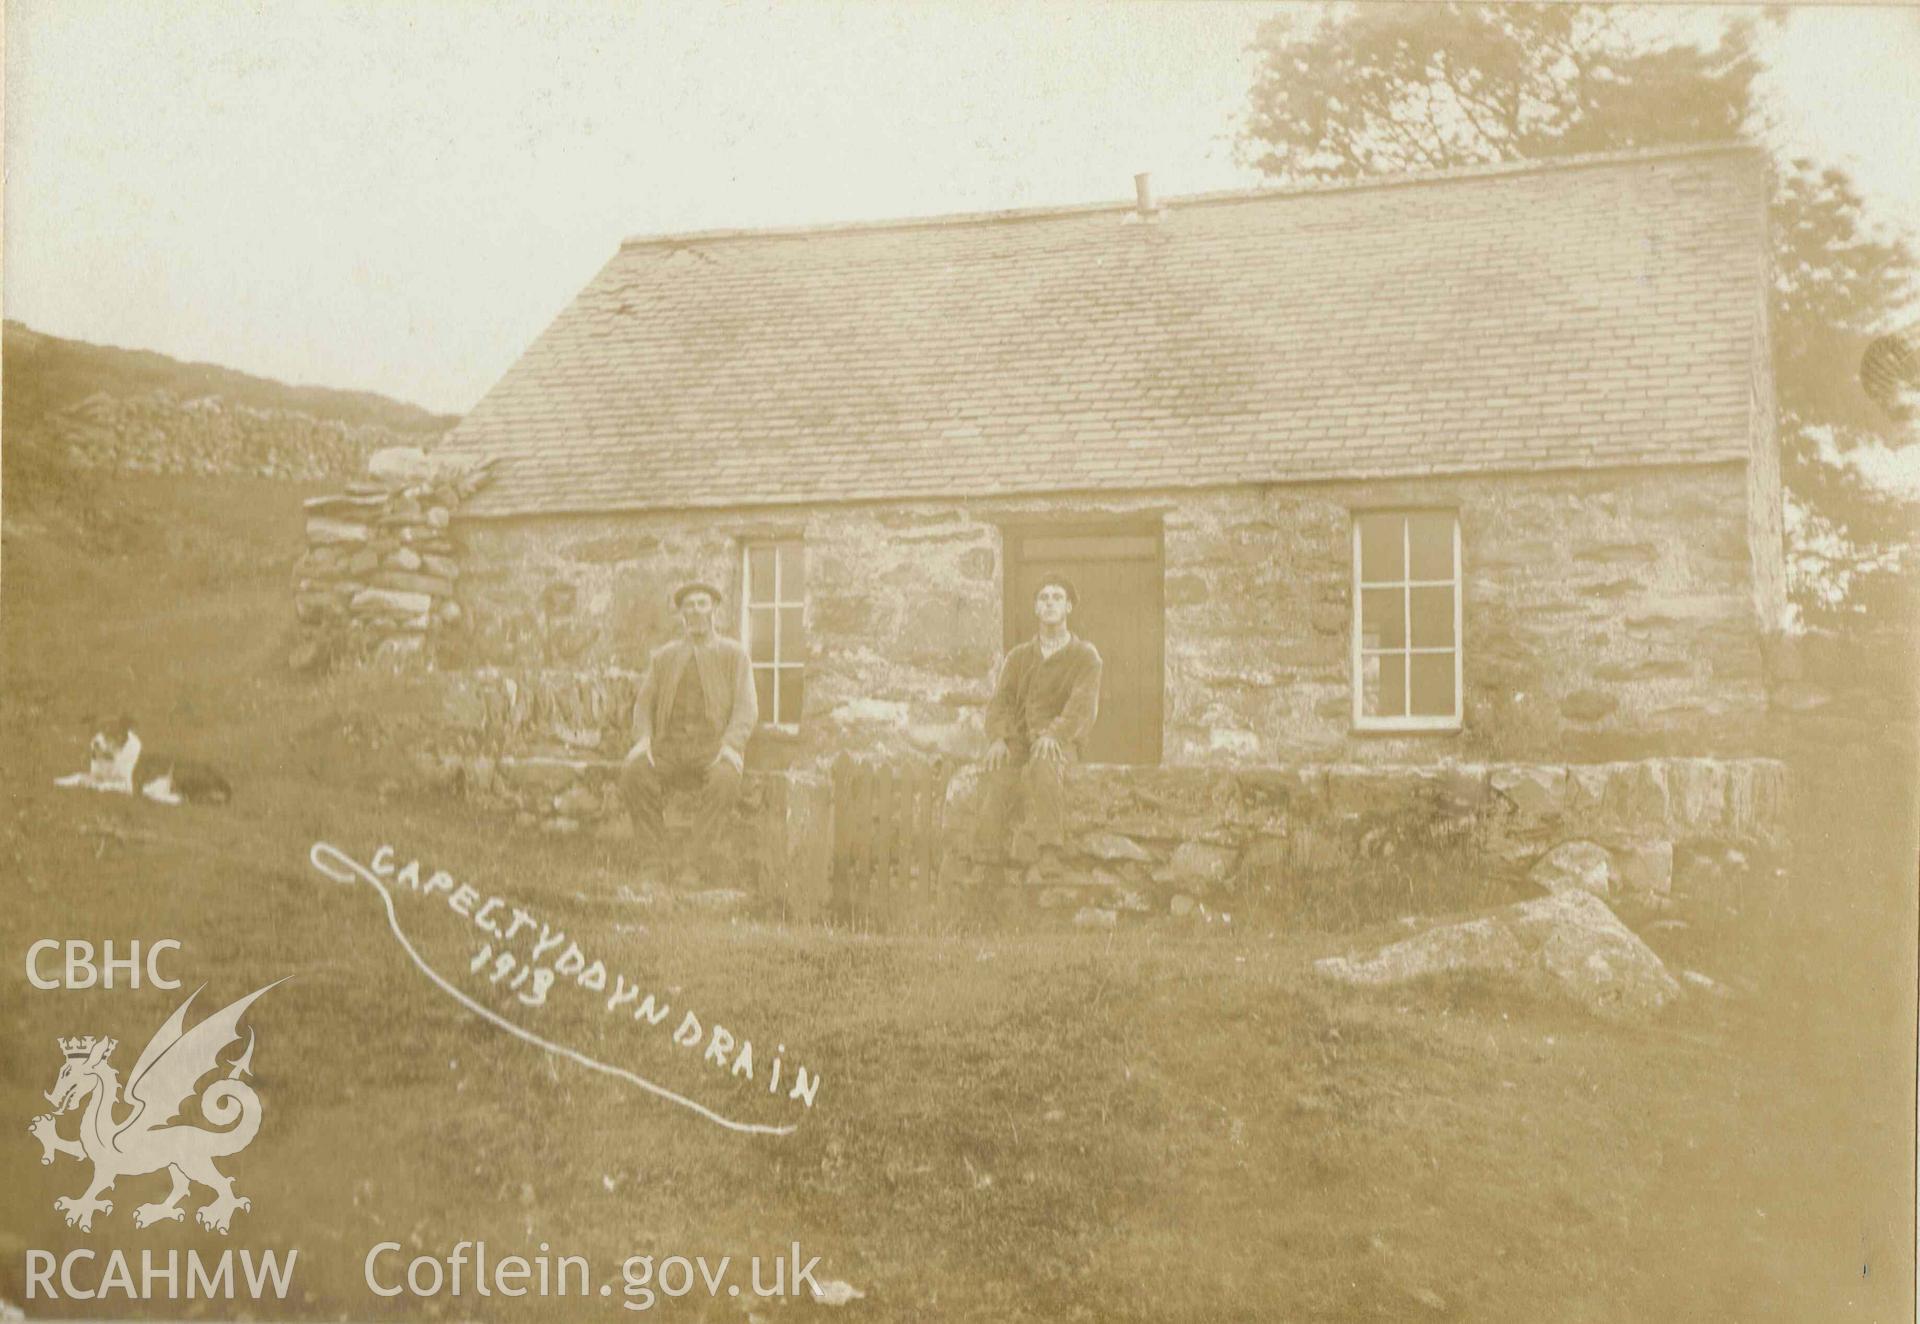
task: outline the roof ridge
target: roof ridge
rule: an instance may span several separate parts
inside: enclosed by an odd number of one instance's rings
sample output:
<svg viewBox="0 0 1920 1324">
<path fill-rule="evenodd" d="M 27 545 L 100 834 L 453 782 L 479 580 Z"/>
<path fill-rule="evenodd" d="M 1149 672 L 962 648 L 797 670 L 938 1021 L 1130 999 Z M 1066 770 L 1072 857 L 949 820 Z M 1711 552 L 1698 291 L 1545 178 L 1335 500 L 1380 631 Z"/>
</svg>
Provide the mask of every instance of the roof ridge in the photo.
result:
<svg viewBox="0 0 1920 1324">
<path fill-rule="evenodd" d="M 1158 199 L 1157 211 L 1177 206 L 1216 205 L 1462 182 L 1502 176 L 1555 173 L 1615 165 L 1723 154 L 1763 154 L 1764 148 L 1748 139 L 1730 139 L 1710 143 L 1676 144 L 1451 167 L 1438 170 L 1173 195 Z M 729 228 L 633 235 L 621 240 L 620 251 L 657 246 L 682 247 L 697 243 L 782 238 L 848 233 L 852 234 L 1011 223 L 1106 213 L 1131 213 L 1138 208 L 1134 200 L 1109 201 L 903 217 L 750 228 Z"/>
</svg>

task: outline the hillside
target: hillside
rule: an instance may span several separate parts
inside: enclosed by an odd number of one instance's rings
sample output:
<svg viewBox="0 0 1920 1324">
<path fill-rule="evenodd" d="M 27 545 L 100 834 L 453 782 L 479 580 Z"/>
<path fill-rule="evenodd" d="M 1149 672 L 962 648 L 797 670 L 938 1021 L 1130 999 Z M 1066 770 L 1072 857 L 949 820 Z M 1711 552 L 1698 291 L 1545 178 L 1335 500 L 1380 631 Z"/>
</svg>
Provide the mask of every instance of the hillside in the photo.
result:
<svg viewBox="0 0 1920 1324">
<path fill-rule="evenodd" d="M 44 471 L 96 471 L 193 476 L 222 475 L 304 480 L 349 477 L 360 472 L 371 452 L 390 446 L 429 446 L 456 420 L 375 394 L 289 385 L 212 365 L 187 363 L 155 353 L 106 347 L 44 335 L 15 322 L 6 322 L 0 366 L 4 381 L 5 466 L 9 485 L 28 468 Z"/>
<path fill-rule="evenodd" d="M 317 420 L 351 426 L 369 426 L 434 438 L 458 420 L 374 393 L 290 385 L 211 364 L 185 362 L 154 352 L 105 346 L 42 334 L 8 319 L 0 347 L 0 375 L 4 375 L 4 407 L 0 422 L 6 432 L 31 426 L 98 393 L 125 399 L 158 392 L 186 401 L 209 396 L 254 409 L 303 414 Z"/>
</svg>

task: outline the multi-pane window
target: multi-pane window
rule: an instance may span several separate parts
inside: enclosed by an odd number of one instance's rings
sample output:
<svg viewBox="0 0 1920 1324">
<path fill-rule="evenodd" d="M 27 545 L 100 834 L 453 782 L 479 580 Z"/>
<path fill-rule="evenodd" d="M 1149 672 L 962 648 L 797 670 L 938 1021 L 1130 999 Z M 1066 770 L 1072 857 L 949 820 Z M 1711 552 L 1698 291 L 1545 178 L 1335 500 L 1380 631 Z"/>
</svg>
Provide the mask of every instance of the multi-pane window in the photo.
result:
<svg viewBox="0 0 1920 1324">
<path fill-rule="evenodd" d="M 1353 525 L 1354 584 L 1353 721 L 1358 729 L 1444 730 L 1461 725 L 1461 586 L 1459 521 L 1453 511 L 1357 512 Z"/>
<path fill-rule="evenodd" d="M 743 548 L 742 636 L 751 662 L 761 723 L 790 727 L 798 725 L 802 711 L 807 644 L 804 618 L 805 584 L 804 545 L 798 541 L 748 543 Z"/>
</svg>

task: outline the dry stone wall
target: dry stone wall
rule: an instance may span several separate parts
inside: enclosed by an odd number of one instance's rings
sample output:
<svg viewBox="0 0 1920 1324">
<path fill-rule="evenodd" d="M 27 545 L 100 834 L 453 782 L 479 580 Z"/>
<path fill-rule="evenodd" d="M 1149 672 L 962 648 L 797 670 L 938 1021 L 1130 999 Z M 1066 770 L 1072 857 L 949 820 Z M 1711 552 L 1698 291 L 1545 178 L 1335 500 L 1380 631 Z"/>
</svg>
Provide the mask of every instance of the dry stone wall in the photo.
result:
<svg viewBox="0 0 1920 1324">
<path fill-rule="evenodd" d="M 240 475 L 299 480 L 352 477 L 362 472 L 370 456 L 385 448 L 420 444 L 420 439 L 375 426 L 341 424 L 290 411 L 253 408 L 210 396 L 183 401 L 163 391 L 128 397 L 100 393 L 47 417 L 37 425 L 42 440 L 74 467 L 135 474 Z"/>
<path fill-rule="evenodd" d="M 1728 885 L 1767 886 L 1785 845 L 1789 787 L 1784 765 L 1769 759 L 1673 758 L 1590 764 L 1305 765 L 1261 770 L 1075 767 L 1066 776 L 1069 843 L 1057 861 L 1016 861 L 1012 880 L 1030 888 L 1042 907 L 1110 909 L 1121 914 L 1177 913 L 1203 905 L 1221 911 L 1285 903 L 1286 892 L 1324 880 L 1347 887 L 1367 868 L 1390 863 L 1406 884 L 1405 909 L 1444 909 L 1497 895 L 1501 884 L 1515 891 L 1551 890 L 1542 869 L 1576 853 L 1590 855 L 1598 867 L 1601 895 L 1656 907 L 1701 900 L 1721 905 Z M 977 768 L 968 767 L 950 784 L 946 818 L 949 876 L 956 885 L 969 871 L 970 838 L 980 794 Z"/>
<path fill-rule="evenodd" d="M 296 671 L 323 665 L 344 653 L 390 663 L 426 656 L 429 640 L 463 630 L 465 615 L 456 595 L 461 574 L 460 546 L 451 531 L 452 513 L 486 480 L 486 467 L 438 471 L 422 457 L 410 465 L 373 469 L 373 475 L 348 483 L 343 491 L 304 502 L 306 550 L 293 569 L 294 609 L 302 634 L 288 662 Z"/>
<path fill-rule="evenodd" d="M 420 749 L 412 757 L 417 786 L 457 798 L 495 814 L 518 829 L 560 836 L 588 835 L 614 844 L 632 841 L 634 829 L 619 790 L 621 759 L 570 754 L 498 754 Z M 747 774 L 739 800 L 718 841 L 704 844 L 712 850 L 705 877 L 675 879 L 681 884 L 740 890 L 800 913 L 825 909 L 832 830 L 830 783 L 824 773 L 797 771 Z M 689 805 L 684 797 L 670 797 L 666 809 L 670 845 L 679 858 L 687 857 Z"/>
<path fill-rule="evenodd" d="M 1300 888 L 1352 890 L 1367 871 L 1390 867 L 1405 884 L 1397 903 L 1407 912 L 1452 910 L 1506 896 L 1563 890 L 1570 874 L 1585 891 L 1650 910 L 1738 906 L 1741 891 L 1770 887 L 1787 840 L 1787 771 L 1777 760 L 1693 758 L 1586 764 L 1303 765 L 1276 769 L 1073 767 L 1066 776 L 1068 844 L 1057 858 L 1018 857 L 998 879 L 1039 909 L 1073 916 L 1090 910 L 1110 923 L 1155 915 L 1206 916 L 1284 906 Z M 486 808 L 522 830 L 629 842 L 633 831 L 618 791 L 620 755 L 583 752 L 496 753 L 481 742 L 513 730 L 500 713 L 484 718 L 476 710 L 465 747 L 414 752 L 417 785 Z M 723 836 L 718 881 L 781 901 L 793 913 L 824 913 L 834 897 L 829 865 L 834 826 L 830 778 L 819 768 L 749 773 L 741 802 Z M 981 886 L 972 837 L 981 787 L 976 765 L 950 765 L 941 847 L 943 891 L 950 899 Z M 532 717 L 521 736 L 542 734 Z"/>
</svg>

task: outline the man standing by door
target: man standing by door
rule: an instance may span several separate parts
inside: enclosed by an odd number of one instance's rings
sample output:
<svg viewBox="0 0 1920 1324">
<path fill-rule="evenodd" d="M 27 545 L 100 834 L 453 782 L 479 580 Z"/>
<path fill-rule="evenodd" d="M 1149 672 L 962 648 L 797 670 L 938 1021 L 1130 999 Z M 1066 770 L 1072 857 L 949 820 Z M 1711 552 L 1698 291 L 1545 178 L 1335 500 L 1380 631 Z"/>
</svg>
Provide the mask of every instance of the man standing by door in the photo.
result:
<svg viewBox="0 0 1920 1324">
<path fill-rule="evenodd" d="M 1009 852 L 1008 819 L 1017 802 L 1024 802 L 1024 831 L 1043 855 L 1057 853 L 1064 840 L 1063 768 L 1079 757 L 1080 748 L 1097 718 L 1102 661 L 1094 645 L 1070 633 L 1067 622 L 1078 601 L 1075 588 L 1058 575 L 1042 578 L 1034 596 L 1034 611 L 1039 627 L 1035 637 L 1012 648 L 1003 662 L 986 717 L 986 733 L 992 742 L 985 757 L 985 792 L 976 830 L 975 859 L 992 867 L 1003 864 Z M 1027 853 L 1015 848 L 1016 859 Z"/>
<path fill-rule="evenodd" d="M 626 757 L 620 783 L 644 860 L 665 868 L 664 794 L 677 789 L 695 792 L 698 799 L 691 837 L 699 864 L 703 863 L 741 789 L 745 746 L 757 723 L 758 709 L 749 660 L 741 645 L 715 633 L 713 615 L 721 593 L 708 584 L 692 581 L 676 589 L 672 599 L 682 621 L 684 636 L 653 652 L 636 698 L 632 720 L 634 742 Z"/>
</svg>

